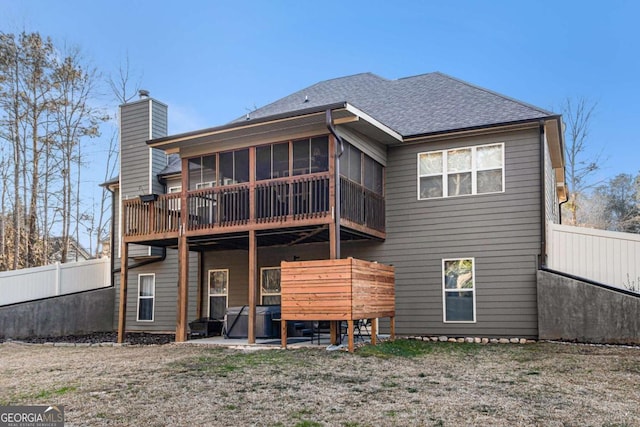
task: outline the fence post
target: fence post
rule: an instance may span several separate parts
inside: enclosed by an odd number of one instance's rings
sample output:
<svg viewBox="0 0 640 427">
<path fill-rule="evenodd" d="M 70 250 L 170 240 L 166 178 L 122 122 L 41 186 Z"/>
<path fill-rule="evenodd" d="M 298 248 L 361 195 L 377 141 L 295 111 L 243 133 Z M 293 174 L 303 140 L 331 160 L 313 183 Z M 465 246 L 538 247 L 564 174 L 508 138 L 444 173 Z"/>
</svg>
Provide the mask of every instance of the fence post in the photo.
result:
<svg viewBox="0 0 640 427">
<path fill-rule="evenodd" d="M 55 295 L 58 296 L 61 294 L 61 286 L 60 282 L 61 276 L 60 262 L 56 262 L 55 279 Z"/>
</svg>

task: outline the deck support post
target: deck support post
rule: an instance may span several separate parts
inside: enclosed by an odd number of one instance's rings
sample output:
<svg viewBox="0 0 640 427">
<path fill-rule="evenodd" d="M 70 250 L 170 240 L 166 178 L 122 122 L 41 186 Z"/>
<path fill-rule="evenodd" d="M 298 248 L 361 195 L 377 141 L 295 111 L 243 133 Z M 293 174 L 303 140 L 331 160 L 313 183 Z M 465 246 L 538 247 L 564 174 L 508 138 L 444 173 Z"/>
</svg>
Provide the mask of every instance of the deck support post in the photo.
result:
<svg viewBox="0 0 640 427">
<path fill-rule="evenodd" d="M 280 322 L 281 332 L 281 347 L 284 349 L 288 348 L 287 347 L 287 321 L 283 319 L 282 318 Z"/>
<path fill-rule="evenodd" d="M 373 318 L 372 320 L 371 318 L 371 344 L 376 346 L 377 342 L 378 320 L 377 318 Z"/>
<path fill-rule="evenodd" d="M 128 276 L 128 243 L 123 240 L 121 254 L 120 288 L 119 303 L 118 330 L 117 343 L 121 344 L 124 340 L 126 325 L 127 294 Z"/>
<path fill-rule="evenodd" d="M 249 301 L 248 326 L 248 344 L 255 344 L 256 334 L 256 300 L 257 294 L 256 290 L 257 276 L 257 249 L 256 234 L 255 230 L 249 230 L 249 287 L 248 291 Z"/>
<path fill-rule="evenodd" d="M 390 340 L 393 341 L 395 340 L 395 318 L 396 317 L 392 316 L 390 318 Z"/>
<path fill-rule="evenodd" d="M 354 351 L 354 322 L 353 320 L 349 320 L 347 321 L 348 333 L 348 351 L 351 353 L 355 352 Z"/>
<path fill-rule="evenodd" d="M 188 282 L 189 260 L 189 253 L 187 239 L 185 235 L 181 234 L 178 241 L 179 251 L 178 268 L 179 272 L 178 283 L 177 313 L 176 342 L 185 342 L 187 338 L 188 295 Z"/>
<path fill-rule="evenodd" d="M 188 173 L 189 169 L 187 158 L 182 158 L 181 188 L 180 205 L 181 215 L 178 239 L 178 286 L 177 305 L 176 342 L 183 342 L 187 340 L 188 292 L 189 251 L 186 235 L 188 224 L 187 220 L 189 212 L 187 202 L 187 191 L 189 187 L 189 177 Z"/>
</svg>

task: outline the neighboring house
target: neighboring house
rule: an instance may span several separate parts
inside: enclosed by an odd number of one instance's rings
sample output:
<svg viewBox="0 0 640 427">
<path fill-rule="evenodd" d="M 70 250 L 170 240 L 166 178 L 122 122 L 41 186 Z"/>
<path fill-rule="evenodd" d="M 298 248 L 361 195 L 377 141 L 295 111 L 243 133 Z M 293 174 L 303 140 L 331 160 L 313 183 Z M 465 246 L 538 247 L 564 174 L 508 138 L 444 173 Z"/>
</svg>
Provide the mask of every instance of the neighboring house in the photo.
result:
<svg viewBox="0 0 640 427">
<path fill-rule="evenodd" d="M 167 105 L 148 97 L 121 106 L 121 178 L 106 184 L 114 193 L 115 218 L 113 244 L 116 267 L 126 258 L 128 266 L 113 277 L 117 290 L 127 298 L 118 302 L 120 331 L 176 331 L 176 340 L 186 340 L 188 322 L 203 316 L 222 317 L 228 306 L 279 304 L 281 261 L 353 257 L 395 266 L 396 330 L 397 334 L 537 338 L 536 272 L 545 262 L 545 228 L 548 221 L 559 222 L 559 203 L 565 200 L 562 123 L 561 116 L 439 73 L 389 80 L 367 73 L 319 82 L 225 125 L 167 137 Z M 119 285 L 123 277 L 128 281 L 124 289 Z"/>
<path fill-rule="evenodd" d="M 68 241 L 67 256 L 67 262 L 84 261 L 91 259 L 94 257 L 78 242 L 72 237 L 69 237 Z M 49 239 L 50 255 L 50 262 L 60 262 L 62 259 L 62 251 L 64 244 L 64 239 L 61 237 L 54 237 Z"/>
</svg>

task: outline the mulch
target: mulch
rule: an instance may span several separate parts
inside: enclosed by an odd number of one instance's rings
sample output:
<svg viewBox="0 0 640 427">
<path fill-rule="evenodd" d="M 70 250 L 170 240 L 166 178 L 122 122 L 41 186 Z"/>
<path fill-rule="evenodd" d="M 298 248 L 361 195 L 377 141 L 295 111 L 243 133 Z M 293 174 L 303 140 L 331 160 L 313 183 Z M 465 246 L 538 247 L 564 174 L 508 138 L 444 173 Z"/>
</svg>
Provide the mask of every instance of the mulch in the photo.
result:
<svg viewBox="0 0 640 427">
<path fill-rule="evenodd" d="M 38 344 L 49 343 L 73 343 L 77 344 L 84 343 L 94 344 L 117 341 L 117 332 L 99 332 L 97 333 L 78 335 L 70 335 L 54 337 L 32 337 L 20 339 L 15 341 Z M 125 342 L 134 345 L 158 345 L 170 343 L 175 341 L 175 334 L 169 334 L 133 333 L 125 333 Z M 0 337 L 0 344 L 8 340 Z"/>
</svg>

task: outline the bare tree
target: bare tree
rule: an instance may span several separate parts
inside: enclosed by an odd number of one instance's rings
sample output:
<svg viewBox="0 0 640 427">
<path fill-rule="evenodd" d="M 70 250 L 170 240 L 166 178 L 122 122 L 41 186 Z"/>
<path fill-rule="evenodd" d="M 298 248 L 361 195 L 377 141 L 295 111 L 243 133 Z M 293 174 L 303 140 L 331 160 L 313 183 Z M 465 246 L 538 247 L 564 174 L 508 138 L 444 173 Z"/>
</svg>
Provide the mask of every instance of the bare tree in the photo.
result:
<svg viewBox="0 0 640 427">
<path fill-rule="evenodd" d="M 99 136 L 99 125 L 108 117 L 94 106 L 100 77 L 75 48 L 58 51 L 49 38 L 44 38 L 38 33 L 7 34 L 0 32 L 0 178 L 2 182 L 0 193 L 1 208 L 0 229 L 0 268 L 17 268 L 44 264 L 50 257 L 49 243 L 52 230 L 61 231 L 62 262 L 66 261 L 70 237 L 74 235 L 77 241 L 88 230 L 92 243 L 94 231 L 99 236 L 104 235 L 103 226 L 94 227 L 95 220 L 94 205 L 88 207 L 81 201 L 84 158 L 86 140 Z M 109 140 L 107 170 L 112 174 L 117 164 L 117 141 Z M 127 71 L 120 71 L 124 97 L 128 97 Z M 104 206 L 101 206 L 100 223 L 104 220 Z"/>
<path fill-rule="evenodd" d="M 564 101 L 562 108 L 564 120 L 567 126 L 567 139 L 565 147 L 565 153 L 567 168 L 567 178 L 570 196 L 568 203 L 564 205 L 571 213 L 571 225 L 578 225 L 578 211 L 580 207 L 580 197 L 583 192 L 597 184 L 589 181 L 593 174 L 600 169 L 602 160 L 601 152 L 592 156 L 587 152 L 590 127 L 597 104 L 583 97 L 574 99 L 568 98 Z"/>
<path fill-rule="evenodd" d="M 58 138 L 58 148 L 62 156 L 62 208 L 61 212 L 63 241 L 61 261 L 66 262 L 70 236 L 72 235 L 72 217 L 77 231 L 78 224 L 81 219 L 79 207 L 72 211 L 73 203 L 80 204 L 79 193 L 75 192 L 72 179 L 74 172 L 77 179 L 76 186 L 80 184 L 80 171 L 82 167 L 82 158 L 80 146 L 80 140 L 86 137 L 97 137 L 99 133 L 99 124 L 107 118 L 90 105 L 89 101 L 95 90 L 96 78 L 96 70 L 92 68 L 87 68 L 82 64 L 79 50 L 74 49 L 57 65 L 54 74 L 61 102 L 57 102 L 56 117 L 59 131 Z"/>
<path fill-rule="evenodd" d="M 141 78 L 138 78 L 135 83 L 132 83 L 130 73 L 131 73 L 128 52 L 125 57 L 124 64 L 120 64 L 117 76 L 111 75 L 108 79 L 108 83 L 115 98 L 120 104 L 125 104 L 134 98 L 139 91 Z"/>
</svg>

